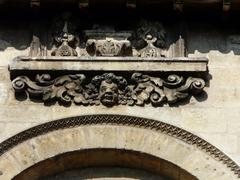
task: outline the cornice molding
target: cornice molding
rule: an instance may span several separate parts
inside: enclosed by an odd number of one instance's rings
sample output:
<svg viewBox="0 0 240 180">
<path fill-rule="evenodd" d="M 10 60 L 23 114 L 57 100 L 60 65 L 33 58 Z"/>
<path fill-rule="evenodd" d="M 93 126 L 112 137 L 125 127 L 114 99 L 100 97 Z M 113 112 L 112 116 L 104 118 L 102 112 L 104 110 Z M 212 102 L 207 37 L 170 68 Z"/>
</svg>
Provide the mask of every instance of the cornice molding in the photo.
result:
<svg viewBox="0 0 240 180">
<path fill-rule="evenodd" d="M 59 57 L 38 57 L 34 58 L 24 57 L 18 57 L 9 67 L 13 86 L 16 96 L 21 95 L 27 96 L 31 99 L 37 99 L 46 103 L 54 101 L 69 105 L 73 102 L 79 105 L 104 105 L 110 107 L 117 105 L 138 105 L 142 106 L 146 104 L 150 104 L 154 106 L 161 106 L 164 104 L 173 104 L 181 100 L 188 99 L 192 96 L 196 96 L 202 92 L 206 84 L 206 77 L 208 73 L 207 65 L 208 60 L 204 58 L 190 59 L 192 58 L 150 58 L 128 57 L 69 57 L 65 58 Z"/>
</svg>

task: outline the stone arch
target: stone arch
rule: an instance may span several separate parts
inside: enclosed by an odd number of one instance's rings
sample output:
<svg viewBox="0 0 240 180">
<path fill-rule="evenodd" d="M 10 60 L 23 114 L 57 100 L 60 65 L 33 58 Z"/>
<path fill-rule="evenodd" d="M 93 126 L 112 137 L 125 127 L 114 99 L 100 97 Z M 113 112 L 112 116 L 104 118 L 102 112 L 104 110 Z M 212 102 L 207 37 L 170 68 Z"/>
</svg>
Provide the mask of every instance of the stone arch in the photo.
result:
<svg viewBox="0 0 240 180">
<path fill-rule="evenodd" d="M 87 115 L 53 121 L 31 128 L 16 135 L 0 144 L 0 178 L 6 179 L 11 179 L 37 164 L 41 163 L 50 158 L 56 157 L 62 154 L 81 150 L 98 149 L 113 149 L 120 150 L 122 149 L 133 152 L 145 153 L 173 164 L 199 179 L 237 179 L 239 175 L 239 166 L 221 151 L 201 138 L 180 128 L 161 122 L 149 119 L 129 116 L 117 115 Z"/>
<path fill-rule="evenodd" d="M 160 179 L 164 178 L 171 179 L 194 180 L 198 179 L 179 167 L 167 161 L 148 154 L 130 150 L 124 149 L 106 149 L 98 148 L 96 149 L 89 149 L 70 152 L 58 155 L 52 158 L 43 161 L 25 170 L 13 178 L 13 180 L 37 179 L 46 177 L 53 178 L 57 176 L 61 176 L 64 172 L 68 172 L 69 170 L 76 169 L 79 171 L 92 167 L 96 170 L 99 168 L 107 168 L 111 169 L 118 168 L 124 168 L 128 170 L 137 170 L 141 172 L 147 172 L 146 175 L 151 176 L 155 179 Z M 110 173 L 103 173 L 99 176 L 95 171 L 93 174 L 86 176 L 92 179 L 100 177 L 115 177 Z M 140 175 L 136 174 L 132 175 L 127 173 L 125 176 L 128 178 L 145 178 Z"/>
</svg>

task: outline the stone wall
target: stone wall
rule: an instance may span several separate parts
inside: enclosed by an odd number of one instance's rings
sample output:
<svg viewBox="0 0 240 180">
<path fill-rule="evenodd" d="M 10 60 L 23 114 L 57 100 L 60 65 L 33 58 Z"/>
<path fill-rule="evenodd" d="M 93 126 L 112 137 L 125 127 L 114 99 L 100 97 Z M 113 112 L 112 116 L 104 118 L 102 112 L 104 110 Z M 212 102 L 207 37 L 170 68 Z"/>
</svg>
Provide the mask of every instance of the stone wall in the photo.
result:
<svg viewBox="0 0 240 180">
<path fill-rule="evenodd" d="M 15 99 L 14 93 L 11 83 L 8 69 L 8 65 L 14 57 L 23 55 L 25 56 L 29 54 L 29 46 L 31 39 L 31 34 L 27 27 L 31 25 L 18 22 L 12 23 L 8 23 L 4 22 L 0 29 L 0 128 L 0 140 L 1 142 L 18 133 L 29 128 L 43 123 L 68 117 L 96 114 L 116 114 L 143 117 L 160 121 L 182 128 L 204 139 L 228 155 L 240 165 L 240 159 L 239 155 L 240 151 L 240 88 L 239 74 L 240 64 L 240 36 L 234 26 L 230 26 L 223 29 L 221 26 L 201 23 L 188 23 L 186 32 L 188 52 L 188 57 L 205 57 L 209 58 L 209 83 L 205 89 L 205 93 L 198 98 L 191 98 L 189 102 L 183 103 L 173 106 L 154 107 L 147 105 L 144 107 L 117 106 L 109 108 L 102 106 L 77 106 L 65 107 L 57 104 L 52 106 L 45 106 L 41 103 L 30 101 L 19 101 Z"/>
</svg>

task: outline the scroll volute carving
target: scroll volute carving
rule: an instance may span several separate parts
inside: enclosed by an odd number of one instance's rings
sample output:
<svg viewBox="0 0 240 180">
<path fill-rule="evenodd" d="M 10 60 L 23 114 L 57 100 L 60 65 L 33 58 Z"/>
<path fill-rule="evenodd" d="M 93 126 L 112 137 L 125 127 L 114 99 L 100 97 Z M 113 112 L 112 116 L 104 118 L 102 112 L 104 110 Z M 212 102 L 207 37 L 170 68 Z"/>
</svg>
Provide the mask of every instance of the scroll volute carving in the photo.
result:
<svg viewBox="0 0 240 180">
<path fill-rule="evenodd" d="M 132 56 L 132 48 L 131 43 L 128 39 L 132 34 L 129 32 L 117 32 L 112 28 L 101 27 L 93 30 L 88 30 L 84 31 L 85 35 L 87 39 L 86 44 L 86 49 L 89 55 L 94 56 L 105 56 L 109 57 L 118 56 Z"/>
<path fill-rule="evenodd" d="M 66 104 L 73 102 L 79 105 L 99 105 L 101 104 L 105 106 L 110 107 L 117 105 L 135 105 L 142 106 L 146 104 L 151 104 L 154 106 L 160 106 L 165 103 L 172 104 L 202 92 L 206 82 L 200 78 L 190 77 L 186 78 L 176 75 L 170 75 L 166 78 L 160 77 L 155 77 L 140 73 L 133 73 L 131 79 L 128 80 L 125 76 L 118 76 L 112 73 L 106 73 L 104 74 L 95 76 L 90 78 L 91 82 L 85 83 L 89 78 L 82 74 L 65 75 L 52 79 L 50 75 L 46 74 L 41 75 L 37 75 L 35 81 L 33 81 L 26 76 L 19 76 L 13 80 L 13 87 L 17 93 L 27 93 L 30 97 L 39 98 L 43 101 L 60 101 Z"/>
</svg>

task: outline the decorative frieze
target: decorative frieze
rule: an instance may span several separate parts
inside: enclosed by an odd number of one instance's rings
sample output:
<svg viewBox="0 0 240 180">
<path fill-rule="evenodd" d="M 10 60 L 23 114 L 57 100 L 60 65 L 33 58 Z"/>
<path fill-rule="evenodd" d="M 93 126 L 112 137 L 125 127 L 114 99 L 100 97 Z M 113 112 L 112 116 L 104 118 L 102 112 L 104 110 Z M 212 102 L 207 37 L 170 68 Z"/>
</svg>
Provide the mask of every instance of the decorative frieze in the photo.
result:
<svg viewBox="0 0 240 180">
<path fill-rule="evenodd" d="M 130 79 L 128 79 L 123 76 L 118 76 L 112 73 L 106 73 L 92 77 L 89 83 L 84 82 L 90 79 L 83 74 L 65 75 L 52 79 L 50 75 L 46 74 L 40 75 L 36 75 L 35 80 L 31 80 L 26 76 L 19 76 L 12 81 L 13 87 L 17 93 L 27 93 L 30 98 L 38 98 L 45 102 L 52 101 L 59 101 L 65 104 L 68 104 L 72 102 L 79 105 L 102 105 L 110 107 L 116 105 L 137 105 L 142 106 L 146 104 L 151 104 L 154 106 L 160 106 L 165 103 L 172 104 L 181 100 L 185 99 L 202 92 L 206 82 L 200 78 L 189 77 L 185 78 L 184 77 L 172 74 L 165 78 L 161 77 L 154 77 L 140 73 L 133 73 Z"/>
<path fill-rule="evenodd" d="M 184 99 L 188 99 L 192 96 L 201 93 L 205 87 L 208 71 L 207 65 L 208 61 L 206 58 L 194 58 L 180 57 L 185 55 L 185 48 L 184 39 L 180 36 L 178 40 L 173 43 L 167 41 L 166 30 L 160 22 L 154 21 L 141 20 L 127 30 L 120 30 L 113 25 L 105 24 L 92 24 L 92 29 L 87 29 L 83 24 L 79 25 L 70 14 L 66 13 L 60 18 L 56 19 L 51 30 L 51 37 L 45 39 L 53 39 L 49 46 L 46 41 L 42 46 L 40 37 L 34 36 L 31 45 L 29 57 L 18 57 L 14 59 L 9 68 L 14 89 L 17 95 L 20 93 L 26 93 L 30 99 L 38 99 L 44 102 L 57 101 L 66 104 L 74 103 L 78 105 L 103 105 L 109 107 L 117 105 L 137 105 L 142 106 L 148 104 L 155 106 L 161 106 L 165 104 L 172 104 Z M 177 57 L 171 57 L 173 55 Z"/>
</svg>

